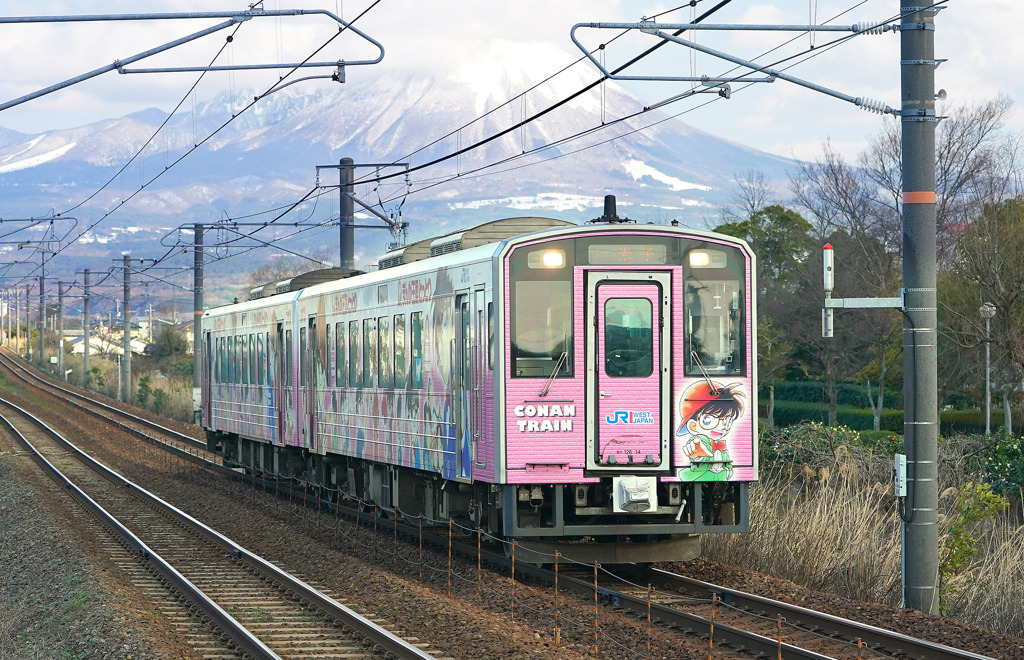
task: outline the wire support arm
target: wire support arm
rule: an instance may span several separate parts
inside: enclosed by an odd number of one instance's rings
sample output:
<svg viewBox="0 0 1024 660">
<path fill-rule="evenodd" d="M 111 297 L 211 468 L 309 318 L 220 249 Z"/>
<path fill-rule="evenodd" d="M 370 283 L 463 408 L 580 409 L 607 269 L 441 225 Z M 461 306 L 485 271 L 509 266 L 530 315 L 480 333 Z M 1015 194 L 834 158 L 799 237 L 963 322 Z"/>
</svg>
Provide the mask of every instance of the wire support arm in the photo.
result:
<svg viewBox="0 0 1024 660">
<path fill-rule="evenodd" d="M 581 27 L 629 29 L 635 29 L 659 38 L 665 42 L 672 42 L 749 69 L 755 73 L 767 74 L 769 82 L 780 79 L 853 104 L 870 111 L 883 114 L 897 114 L 896 110 L 883 102 L 863 97 L 855 97 L 788 74 L 772 67 L 766 66 L 708 47 L 661 30 L 659 24 L 648 21 L 640 23 L 581 23 L 574 26 L 571 31 L 571 39 L 587 57 L 608 79 L 615 80 L 663 81 L 672 82 L 692 82 L 692 77 L 654 76 L 623 76 L 611 72 L 594 57 L 575 36 L 575 31 Z M 680 24 L 689 29 L 692 24 Z"/>
<path fill-rule="evenodd" d="M 250 10 L 237 12 L 208 12 L 51 16 L 0 17 L 0 24 L 13 23 L 38 23 L 85 22 L 227 18 L 228 20 L 146 51 L 128 57 L 21 97 L 0 104 L 0 111 L 60 90 L 116 69 L 120 73 L 192 72 L 280 68 L 284 66 L 293 68 L 310 67 L 334 67 L 376 64 L 383 60 L 384 48 L 382 44 L 354 26 L 328 10 Z M 339 30 L 351 30 L 377 48 L 377 56 L 371 59 L 345 61 L 309 62 L 284 65 L 279 63 L 246 65 L 141 69 L 125 69 L 126 66 L 257 17 L 274 17 L 312 15 L 316 14 L 328 16 L 340 25 Z"/>
</svg>

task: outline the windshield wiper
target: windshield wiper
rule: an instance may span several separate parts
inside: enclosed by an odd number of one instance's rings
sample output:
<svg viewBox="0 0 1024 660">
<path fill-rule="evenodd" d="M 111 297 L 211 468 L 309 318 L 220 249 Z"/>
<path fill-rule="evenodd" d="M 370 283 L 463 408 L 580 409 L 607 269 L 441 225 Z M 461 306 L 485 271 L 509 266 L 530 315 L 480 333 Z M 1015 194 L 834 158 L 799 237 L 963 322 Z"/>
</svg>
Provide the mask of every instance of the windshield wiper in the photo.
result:
<svg viewBox="0 0 1024 660">
<path fill-rule="evenodd" d="M 696 351 L 691 351 L 691 357 L 694 362 L 707 382 L 710 390 L 710 394 L 716 396 L 718 395 L 718 390 L 710 378 L 709 374 L 705 369 Z"/>
</svg>

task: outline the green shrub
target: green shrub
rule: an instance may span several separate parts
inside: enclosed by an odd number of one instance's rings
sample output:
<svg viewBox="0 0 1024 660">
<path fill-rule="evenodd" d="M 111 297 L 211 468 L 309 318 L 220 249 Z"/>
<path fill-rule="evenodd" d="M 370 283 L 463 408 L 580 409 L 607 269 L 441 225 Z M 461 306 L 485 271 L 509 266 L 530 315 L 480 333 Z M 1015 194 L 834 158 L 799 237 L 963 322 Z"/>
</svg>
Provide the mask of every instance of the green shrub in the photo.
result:
<svg viewBox="0 0 1024 660">
<path fill-rule="evenodd" d="M 957 590 L 955 578 L 965 573 L 978 553 L 979 529 L 983 523 L 992 519 L 1009 506 L 1005 497 L 993 493 L 988 484 L 966 483 L 958 494 L 957 501 L 949 518 L 949 526 L 940 549 L 939 575 L 940 579 L 940 612 L 946 614 L 949 596 Z"/>
<path fill-rule="evenodd" d="M 1024 491 L 1024 438 L 1014 438 L 1006 435 L 999 436 L 988 448 L 984 469 L 984 480 L 991 485 L 993 491 L 1006 497 L 1020 498 Z"/>
<path fill-rule="evenodd" d="M 140 404 L 145 407 L 148 399 L 152 391 L 151 382 L 151 378 L 149 375 L 145 375 L 138 379 L 138 385 L 137 398 Z"/>
<path fill-rule="evenodd" d="M 814 403 L 827 403 L 828 399 L 822 383 L 811 381 L 794 382 L 790 381 L 775 381 L 775 399 L 788 401 Z M 851 383 L 837 383 L 837 404 L 861 408 L 868 407 L 867 388 L 863 385 Z M 887 386 L 885 392 L 885 404 L 902 407 L 902 389 L 895 387 Z M 768 389 L 766 385 L 762 385 L 759 390 L 759 398 L 766 400 L 768 396 Z M 872 392 L 872 400 L 876 400 L 878 390 L 873 387 Z"/>
<path fill-rule="evenodd" d="M 782 427 L 808 422 L 816 422 L 825 423 L 828 418 L 828 404 L 775 400 L 774 416 L 776 425 Z M 869 408 L 838 405 L 836 423 L 857 430 L 873 430 L 873 414 Z M 879 427 L 887 432 L 903 434 L 903 410 L 883 409 Z"/>
</svg>

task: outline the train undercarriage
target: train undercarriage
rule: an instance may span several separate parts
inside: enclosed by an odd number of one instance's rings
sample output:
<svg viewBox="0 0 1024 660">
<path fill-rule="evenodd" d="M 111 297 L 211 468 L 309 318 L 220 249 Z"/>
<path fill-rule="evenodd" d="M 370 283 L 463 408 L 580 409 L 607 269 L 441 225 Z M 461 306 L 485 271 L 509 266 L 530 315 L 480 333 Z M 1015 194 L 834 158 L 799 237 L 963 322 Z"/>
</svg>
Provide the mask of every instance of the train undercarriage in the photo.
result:
<svg viewBox="0 0 1024 660">
<path fill-rule="evenodd" d="M 657 482 L 656 507 L 641 514 L 617 511 L 613 501 L 613 477 L 603 477 L 599 483 L 573 484 L 499 484 L 454 482 L 431 472 L 388 465 L 336 454 L 316 455 L 302 448 L 277 446 L 227 433 L 207 431 L 207 448 L 223 455 L 227 463 L 253 474 L 287 479 L 319 488 L 324 499 L 342 499 L 380 507 L 383 512 L 429 526 L 447 526 L 450 519 L 459 533 L 474 536 L 478 528 L 497 541 L 515 542 L 516 557 L 532 563 L 551 563 L 557 554 L 570 560 L 611 564 L 688 560 L 700 555 L 699 534 L 749 531 L 749 484 L 728 482 L 706 483 Z"/>
</svg>

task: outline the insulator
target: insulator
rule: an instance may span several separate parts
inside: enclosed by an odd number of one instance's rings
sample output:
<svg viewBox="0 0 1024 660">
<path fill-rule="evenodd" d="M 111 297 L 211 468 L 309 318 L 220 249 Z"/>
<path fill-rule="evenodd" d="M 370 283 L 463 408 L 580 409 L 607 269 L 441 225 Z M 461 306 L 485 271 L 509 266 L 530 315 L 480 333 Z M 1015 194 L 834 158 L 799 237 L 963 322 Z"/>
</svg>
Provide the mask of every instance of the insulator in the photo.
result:
<svg viewBox="0 0 1024 660">
<path fill-rule="evenodd" d="M 862 97 L 858 97 L 854 100 L 856 105 L 868 111 L 880 114 L 884 114 L 890 110 L 888 105 L 885 102 L 873 99 Z"/>
<path fill-rule="evenodd" d="M 853 32 L 859 34 L 881 34 L 894 28 L 883 22 L 864 22 L 854 24 L 852 27 Z"/>
</svg>

